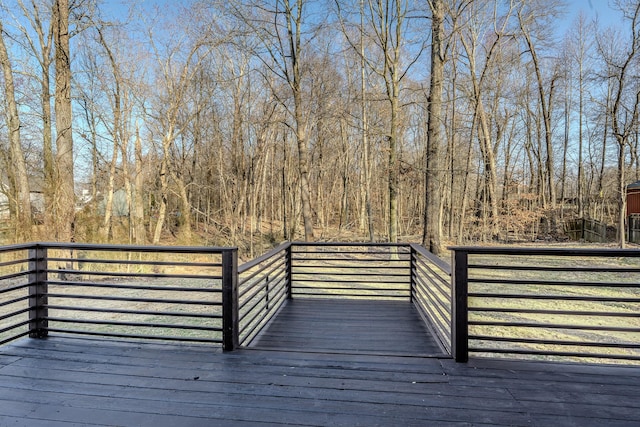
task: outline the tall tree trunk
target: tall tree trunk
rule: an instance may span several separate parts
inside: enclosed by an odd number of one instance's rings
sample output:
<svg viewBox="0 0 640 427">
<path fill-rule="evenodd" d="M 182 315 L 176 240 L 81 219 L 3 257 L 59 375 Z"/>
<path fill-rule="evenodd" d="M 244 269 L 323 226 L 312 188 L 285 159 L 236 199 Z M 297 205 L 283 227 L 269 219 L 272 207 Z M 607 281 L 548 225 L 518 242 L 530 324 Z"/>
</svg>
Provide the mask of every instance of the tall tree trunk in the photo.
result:
<svg viewBox="0 0 640 427">
<path fill-rule="evenodd" d="M 159 244 L 166 216 L 167 206 L 168 189 L 167 160 L 163 155 L 159 176 L 160 176 L 160 204 L 158 213 L 158 217 L 153 234 L 152 244 L 156 245 Z"/>
<path fill-rule="evenodd" d="M 427 140 L 427 151 L 425 181 L 426 190 L 425 205 L 425 214 L 423 238 L 423 245 L 436 255 L 442 254 L 441 244 L 440 209 L 438 201 L 440 197 L 439 190 L 440 185 L 439 178 L 439 148 L 442 143 L 441 128 L 443 120 L 442 113 L 442 101 L 444 70 L 444 53 L 443 48 L 444 26 L 444 6 L 442 0 L 434 0 L 430 3 L 432 15 L 431 77 L 428 109 Z"/>
<path fill-rule="evenodd" d="M 522 15 L 518 12 L 519 21 L 521 29 L 531 56 L 536 77 L 539 100 L 544 127 L 544 137 L 546 153 L 545 165 L 548 189 L 551 229 L 552 233 L 556 233 L 556 198 L 557 200 L 554 178 L 555 178 L 553 152 L 552 129 L 551 119 L 554 87 L 557 77 L 555 74 L 551 80 L 548 94 L 545 93 L 545 89 L 542 77 L 541 65 L 540 65 L 536 50 L 529 33 L 524 23 Z"/>
<path fill-rule="evenodd" d="M 618 161 L 617 184 L 618 224 L 618 241 L 620 249 L 625 249 L 626 243 L 626 232 L 625 228 L 626 216 L 626 194 L 625 171 L 625 143 L 622 138 L 618 137 Z"/>
<path fill-rule="evenodd" d="M 135 152 L 135 167 L 134 190 L 132 213 L 134 236 L 134 243 L 137 245 L 145 244 L 147 240 L 144 225 L 144 208 L 143 189 L 144 183 L 142 161 L 143 163 L 142 150 L 142 143 L 139 134 L 139 129 L 136 129 Z"/>
<path fill-rule="evenodd" d="M 16 211 L 16 237 L 19 242 L 30 240 L 32 233 L 32 217 L 30 195 L 30 189 L 25 161 L 21 144 L 21 140 L 20 129 L 21 125 L 15 95 L 15 90 L 13 78 L 13 74 L 2 32 L 3 32 L 2 22 L 0 20 L 0 64 L 2 67 L 4 79 L 4 89 L 7 112 L 6 116 L 9 134 L 9 143 L 10 145 L 9 156 L 11 172 L 14 178 L 15 188 L 15 193 L 10 196 L 15 199 Z"/>
<path fill-rule="evenodd" d="M 397 144 L 399 121 L 399 111 L 398 88 L 394 81 L 393 86 L 391 100 L 391 118 L 390 133 L 388 136 L 388 179 L 389 201 L 389 241 L 393 243 L 398 242 L 398 177 Z"/>
<path fill-rule="evenodd" d="M 69 5 L 68 0 L 55 0 L 53 14 L 55 57 L 55 98 L 56 138 L 56 187 L 55 207 L 57 224 L 55 230 L 59 241 L 74 241 L 75 203 L 72 124 L 71 87 L 71 61 L 69 43 Z"/>
<path fill-rule="evenodd" d="M 369 124 L 367 108 L 366 77 L 364 42 L 364 0 L 360 0 L 360 34 L 361 38 L 360 45 L 360 69 L 361 85 L 360 90 L 361 99 L 360 99 L 362 127 L 362 167 L 361 176 L 363 176 L 364 182 L 362 189 L 364 193 L 364 206 L 366 214 L 366 222 L 368 226 L 369 242 L 375 242 L 374 225 L 371 202 L 371 178 L 370 155 L 369 132 Z"/>
</svg>

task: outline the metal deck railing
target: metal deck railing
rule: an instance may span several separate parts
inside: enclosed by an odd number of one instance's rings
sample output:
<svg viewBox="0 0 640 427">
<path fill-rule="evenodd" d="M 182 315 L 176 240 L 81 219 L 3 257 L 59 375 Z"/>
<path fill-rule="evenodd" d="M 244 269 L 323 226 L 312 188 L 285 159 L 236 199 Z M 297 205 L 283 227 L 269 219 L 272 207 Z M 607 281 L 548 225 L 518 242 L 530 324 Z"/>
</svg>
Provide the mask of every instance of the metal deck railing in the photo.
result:
<svg viewBox="0 0 640 427">
<path fill-rule="evenodd" d="M 238 267 L 236 248 L 180 247 L 37 243 L 0 247 L 0 345 L 27 335 L 37 338 L 52 334 L 209 343 L 230 350 L 250 344 L 290 298 L 321 299 L 368 299 L 412 302 L 445 351 L 462 363 L 470 357 L 509 357 L 580 362 L 633 363 L 640 362 L 640 250 L 625 250 L 453 247 L 453 268 L 418 245 L 373 243 L 284 243 L 263 256 Z"/>
</svg>

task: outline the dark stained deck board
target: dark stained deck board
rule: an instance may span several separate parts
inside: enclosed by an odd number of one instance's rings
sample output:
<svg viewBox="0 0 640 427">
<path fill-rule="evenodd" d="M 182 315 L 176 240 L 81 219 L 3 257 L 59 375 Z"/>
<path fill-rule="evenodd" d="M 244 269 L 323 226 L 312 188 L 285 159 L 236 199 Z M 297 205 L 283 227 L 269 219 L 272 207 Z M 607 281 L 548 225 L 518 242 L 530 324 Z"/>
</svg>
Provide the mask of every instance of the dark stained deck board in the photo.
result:
<svg viewBox="0 0 640 427">
<path fill-rule="evenodd" d="M 53 337 L 47 340 L 24 339 L 0 348 L 0 357 L 5 363 L 0 368 L 0 425 L 35 426 L 101 425 L 120 426 L 218 426 L 278 425 L 355 426 L 496 425 L 534 426 L 637 426 L 640 418 L 640 368 L 607 367 L 485 360 L 471 360 L 469 364 L 458 364 L 449 359 L 417 356 L 380 355 L 337 352 L 318 352 L 248 349 L 223 354 L 209 347 L 131 343 L 101 340 Z"/>
<path fill-rule="evenodd" d="M 269 326 L 250 346 L 265 349 L 291 349 L 301 351 L 371 353 L 375 354 L 430 355 L 444 355 L 441 349 L 420 317 L 417 311 L 410 302 L 400 301 L 317 299 L 294 298 L 288 301 Z"/>
</svg>

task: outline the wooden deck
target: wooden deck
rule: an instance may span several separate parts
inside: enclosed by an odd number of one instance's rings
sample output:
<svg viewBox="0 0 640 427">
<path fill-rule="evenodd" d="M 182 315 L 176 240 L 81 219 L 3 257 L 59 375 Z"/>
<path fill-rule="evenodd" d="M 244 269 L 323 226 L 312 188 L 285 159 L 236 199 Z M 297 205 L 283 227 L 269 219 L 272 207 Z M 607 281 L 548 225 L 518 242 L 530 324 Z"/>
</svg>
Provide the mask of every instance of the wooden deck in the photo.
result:
<svg viewBox="0 0 640 427">
<path fill-rule="evenodd" d="M 446 426 L 450 425 L 559 426 L 637 426 L 640 419 L 640 368 L 608 367 L 472 359 L 468 364 L 458 364 L 446 357 L 433 357 L 434 343 L 405 304 L 403 314 L 399 310 L 403 303 L 350 305 L 295 300 L 285 308 L 252 348 L 226 353 L 204 346 L 171 345 L 54 337 L 45 340 L 25 339 L 0 347 L 0 426 L 221 426 L 291 425 L 304 426 Z M 402 354 L 399 342 L 409 339 L 417 341 Z M 392 325 L 383 331 L 374 319 L 383 317 Z M 350 309 L 342 320 L 336 320 L 337 309 Z M 286 335 L 283 322 L 290 326 Z"/>
<path fill-rule="evenodd" d="M 339 352 L 364 354 L 397 355 L 445 356 L 411 302 L 399 301 L 318 299 L 296 299 L 289 300 L 268 328 L 250 345 L 257 348 L 330 353 Z"/>
</svg>

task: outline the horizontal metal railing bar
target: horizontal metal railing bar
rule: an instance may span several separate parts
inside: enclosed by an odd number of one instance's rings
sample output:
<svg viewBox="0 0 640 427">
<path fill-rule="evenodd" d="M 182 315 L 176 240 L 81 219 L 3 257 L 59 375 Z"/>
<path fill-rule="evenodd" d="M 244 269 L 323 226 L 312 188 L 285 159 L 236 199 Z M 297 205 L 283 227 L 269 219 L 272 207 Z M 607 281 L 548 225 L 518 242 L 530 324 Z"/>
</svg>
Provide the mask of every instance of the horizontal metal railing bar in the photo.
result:
<svg viewBox="0 0 640 427">
<path fill-rule="evenodd" d="M 27 295 L 25 296 L 24 296 L 16 298 L 9 300 L 4 301 L 0 303 L 0 307 L 1 307 L 13 304 L 24 301 L 29 299 L 30 297 L 31 296 Z"/>
<path fill-rule="evenodd" d="M 340 259 L 332 258 L 297 258 L 292 256 L 292 262 L 300 262 L 297 267 L 303 266 L 307 266 L 301 262 L 315 261 L 336 262 L 337 265 L 352 266 L 356 266 L 360 264 L 377 262 L 376 263 L 384 262 L 388 263 L 408 265 L 411 261 L 408 257 L 404 259 L 362 259 L 344 258 Z M 382 266 L 381 268 L 398 268 L 400 267 L 394 266 Z M 321 266 L 323 265 L 313 265 L 309 264 L 310 267 Z"/>
<path fill-rule="evenodd" d="M 272 257 L 276 256 L 281 252 L 284 254 L 291 245 L 292 244 L 288 242 L 280 245 L 261 256 L 255 259 L 243 264 L 238 267 L 238 275 L 242 274 L 260 264 Z"/>
<path fill-rule="evenodd" d="M 267 264 L 261 269 L 256 271 L 248 277 L 239 278 L 239 287 L 254 279 L 259 275 L 263 275 L 262 276 L 259 281 L 263 281 L 262 277 L 266 278 L 273 274 L 277 271 L 286 271 L 286 259 L 282 258 L 274 258 L 272 262 Z"/>
<path fill-rule="evenodd" d="M 551 256 L 570 257 L 580 256 L 607 257 L 640 258 L 640 251 L 633 249 L 606 249 L 584 248 L 533 248 L 501 247 L 489 246 L 485 247 L 475 246 L 452 246 L 447 249 L 459 252 L 465 252 L 471 255 L 502 255 L 527 256 L 543 256 L 547 255 Z"/>
<path fill-rule="evenodd" d="M 31 273 L 33 273 L 30 271 L 21 271 L 23 272 L 19 272 L 5 275 L 0 277 L 0 280 L 5 280 L 14 279 L 20 277 L 27 276 Z"/>
<path fill-rule="evenodd" d="M 177 266 L 181 267 L 185 266 L 190 267 L 222 267 L 222 263 L 195 262 L 177 261 L 152 261 L 117 259 L 80 258 L 78 257 L 51 257 L 47 256 L 47 261 L 64 262 L 70 262 L 88 264 L 110 264 L 133 265 L 165 266 Z"/>
<path fill-rule="evenodd" d="M 483 312 L 506 313 L 538 314 L 562 315 L 581 316 L 606 317 L 629 317 L 633 318 L 637 317 L 640 318 L 640 312 L 633 313 L 627 312 L 613 312 L 591 311 L 566 311 L 560 310 L 538 309 L 510 308 L 484 307 L 470 307 L 469 312 Z"/>
<path fill-rule="evenodd" d="M 0 253 L 11 252 L 15 252 L 32 249 L 34 245 L 34 243 L 23 243 L 19 244 L 15 244 L 3 246 L 0 246 Z"/>
<path fill-rule="evenodd" d="M 270 273 L 264 271 L 270 267 L 272 272 L 276 268 L 276 269 L 286 265 L 286 259 L 283 255 L 282 257 L 274 257 L 268 262 L 265 261 L 264 265 L 262 265 L 260 269 L 256 268 L 254 272 L 250 274 L 243 277 L 240 275 L 238 281 L 240 286 L 241 285 L 261 274 L 267 275 Z M 277 267 L 271 268 L 275 263 Z M 244 272 L 249 271 L 248 269 Z"/>
<path fill-rule="evenodd" d="M 608 343 L 604 342 L 582 341 L 560 340 L 550 340 L 530 338 L 504 337 L 496 337 L 480 335 L 469 335 L 469 340 L 489 341 L 496 342 L 527 343 L 547 345 L 556 345 L 582 347 L 619 348 L 636 349 L 640 349 L 640 343 Z"/>
<path fill-rule="evenodd" d="M 237 250 L 237 247 L 212 247 L 202 246 L 198 247 L 194 246 L 162 246 L 140 245 L 95 244 L 87 243 L 71 243 L 49 242 L 38 242 L 34 243 L 26 244 L 21 249 L 30 249 L 40 247 L 49 249 L 78 250 L 88 250 L 96 252 L 132 252 L 153 253 L 157 252 L 162 253 L 189 253 L 218 254 L 227 251 Z"/>
<path fill-rule="evenodd" d="M 46 271 L 47 273 L 76 275 L 93 276 L 127 277 L 130 278 L 170 278 L 191 279 L 222 280 L 222 275 L 209 275 L 187 274 L 176 274 L 154 273 L 115 272 L 93 271 L 66 269 L 51 269 Z"/>
<path fill-rule="evenodd" d="M 241 321 L 246 321 L 250 322 L 254 319 L 257 314 L 251 314 L 257 310 L 258 312 L 266 309 L 267 304 L 266 303 L 267 299 L 267 295 L 260 295 L 260 298 L 257 298 L 251 301 L 251 306 L 247 308 L 246 306 L 242 308 L 239 317 Z M 242 328 L 240 330 L 242 333 Z"/>
<path fill-rule="evenodd" d="M 639 287 L 638 283 L 605 282 L 566 281 L 565 281 L 530 279 L 499 279 L 469 278 L 468 283 L 497 284 L 529 285 L 559 286 L 572 287 L 590 287 L 613 288 L 637 288 Z"/>
<path fill-rule="evenodd" d="M 244 301 L 239 304 L 239 310 L 243 309 L 257 297 L 261 292 L 266 291 L 269 284 L 273 285 L 273 288 L 268 290 L 271 291 L 276 287 L 280 285 L 287 280 L 286 279 L 285 276 L 281 276 L 276 279 L 278 280 L 268 282 L 264 282 L 262 286 L 256 289 L 255 290 L 252 295 L 245 297 Z"/>
<path fill-rule="evenodd" d="M 640 298 L 624 297 L 601 297 L 581 296 L 559 295 L 539 295 L 533 294 L 529 295 L 519 294 L 480 293 L 469 293 L 468 297 L 483 298 L 508 299 L 523 299 L 546 300 L 556 300 L 579 301 L 604 302 L 619 302 L 640 303 Z"/>
<path fill-rule="evenodd" d="M 364 276 L 382 276 L 411 278 L 411 275 L 407 273 L 392 273 L 391 271 L 399 270 L 404 271 L 409 269 L 409 267 L 393 268 L 395 267 L 368 267 L 364 266 L 355 268 L 351 266 L 320 267 L 315 268 L 311 271 L 306 271 L 308 270 L 301 271 L 300 268 L 313 268 L 310 266 L 296 266 L 291 271 L 291 275 L 317 275 L 354 276 L 359 275 L 358 270 L 371 271 L 369 270 L 374 268 L 378 271 L 373 274 L 364 274 Z M 334 271 L 336 270 L 349 270 L 347 272 Z"/>
<path fill-rule="evenodd" d="M 259 306 L 262 302 L 267 300 L 268 296 L 267 292 L 258 298 L 255 297 L 251 299 L 246 300 L 239 308 L 239 310 L 244 310 L 246 314 L 252 311 Z M 270 292 L 276 291 L 275 290 L 280 283 L 279 283 L 274 286 L 274 289 L 271 289 Z M 247 309 L 247 307 L 251 302 L 251 304 Z M 258 295 L 260 294 L 256 294 L 256 296 Z"/>
<path fill-rule="evenodd" d="M 123 314 L 146 315 L 151 315 L 165 317 L 184 317 L 208 319 L 222 319 L 222 315 L 205 313 L 182 312 L 164 311 L 142 310 L 115 309 L 111 308 L 82 307 L 51 304 L 43 304 L 43 308 L 65 311 L 95 312 L 100 313 L 114 313 Z"/>
<path fill-rule="evenodd" d="M 625 360 L 640 361 L 640 356 L 613 354 L 602 354 L 592 353 L 572 352 L 554 351 L 534 350 L 530 350 L 491 348 L 483 348 L 469 347 L 469 352 L 480 353 L 511 354 L 530 355 L 547 356 L 570 357 L 593 358 L 600 359 Z"/>
<path fill-rule="evenodd" d="M 446 321 L 450 317 L 440 313 L 442 312 L 435 313 L 433 309 L 434 307 L 428 304 L 418 304 L 418 308 L 428 315 L 428 317 L 433 325 L 437 329 L 444 335 L 444 333 L 448 334 L 450 330 L 447 326 Z"/>
<path fill-rule="evenodd" d="M 240 334 L 243 334 L 248 328 L 252 328 L 249 334 L 253 333 L 257 325 L 269 320 L 265 317 L 281 304 L 285 297 L 285 293 L 281 291 L 280 293 L 275 294 L 273 299 L 274 303 L 271 307 L 263 306 L 258 310 L 254 311 L 255 308 L 246 312 L 243 318 L 245 325 L 240 327 Z"/>
<path fill-rule="evenodd" d="M 451 287 L 450 279 L 451 279 L 450 275 L 444 276 L 443 274 L 436 271 L 427 263 L 423 260 L 418 258 L 413 261 L 413 266 L 419 274 L 417 275 L 426 275 L 430 277 L 434 277 L 438 279 L 438 281 L 448 289 L 452 288 Z"/>
<path fill-rule="evenodd" d="M 5 267 L 23 264 L 26 264 L 31 260 L 27 258 L 22 258 L 20 259 L 12 260 L 8 261 L 0 262 L 0 267 Z M 2 278 L 1 276 L 0 279 Z"/>
<path fill-rule="evenodd" d="M 444 296 L 446 300 L 451 301 L 451 289 L 443 288 L 441 284 L 436 282 L 432 280 L 432 278 L 427 275 L 416 275 L 414 279 L 416 283 L 427 288 L 433 287 L 440 295 Z"/>
<path fill-rule="evenodd" d="M 410 247 L 417 253 L 421 256 L 426 258 L 450 276 L 451 274 L 451 266 L 447 263 L 435 255 L 428 251 L 420 245 L 414 244 L 410 244 Z"/>
<path fill-rule="evenodd" d="M 440 315 L 444 318 L 451 318 L 451 311 L 450 304 L 446 304 L 440 300 L 434 297 L 427 290 L 416 287 L 414 290 L 414 294 L 422 299 L 426 302 L 428 306 L 433 305 L 437 310 Z"/>
<path fill-rule="evenodd" d="M 451 313 L 451 299 L 450 295 L 444 294 L 437 292 L 437 289 L 430 288 L 429 286 L 425 286 L 416 280 L 413 287 L 415 292 L 425 296 L 429 304 L 436 304 L 446 309 L 446 313 Z"/>
<path fill-rule="evenodd" d="M 221 302 L 204 301 L 184 300 L 170 299 L 148 298 L 124 297 L 108 296 L 86 295 L 71 294 L 50 293 L 46 294 L 51 298 L 81 299 L 117 301 L 134 302 L 159 303 L 193 305 L 222 306 Z"/>
<path fill-rule="evenodd" d="M 640 333 L 640 328 L 634 328 L 610 326 L 586 325 L 553 324 L 549 323 L 517 322 L 482 321 L 474 320 L 469 320 L 468 325 L 471 326 L 484 326 L 507 327 L 535 328 L 540 329 L 563 329 L 574 330 L 597 331 Z"/>
<path fill-rule="evenodd" d="M 429 315 L 429 319 L 431 319 L 431 323 L 438 329 L 446 330 L 444 321 L 447 320 L 448 316 L 444 316 L 440 313 L 436 313 L 431 305 L 427 304 L 416 304 L 416 307 L 420 310 Z M 414 300 L 420 300 L 420 297 L 414 293 Z"/>
<path fill-rule="evenodd" d="M 580 267 L 549 267 L 538 265 L 527 266 L 517 265 L 494 265 L 474 264 L 470 263 L 468 266 L 469 269 L 480 270 L 503 270 L 526 271 L 564 272 L 601 272 L 624 273 L 640 273 L 640 268 L 636 267 Z"/>
<path fill-rule="evenodd" d="M 255 305 L 244 312 L 240 317 L 240 321 L 246 322 L 245 326 L 240 328 L 240 333 L 241 333 L 254 322 L 261 312 L 269 312 L 272 308 L 267 307 L 266 300 L 266 295 L 260 298 L 259 303 L 264 301 L 264 305 L 259 308 L 260 304 Z M 285 287 L 281 287 L 281 288 L 273 290 L 275 291 L 270 302 L 276 301 L 272 306 L 276 306 L 282 301 L 278 301 L 285 295 L 284 291 Z M 257 310 L 255 309 L 260 308 Z"/>
<path fill-rule="evenodd" d="M 243 298 L 244 302 L 240 305 L 240 309 L 248 301 L 252 299 L 261 292 L 266 289 L 268 285 L 275 282 L 279 282 L 283 280 L 285 276 L 285 272 L 279 272 L 278 274 L 273 276 L 269 281 L 260 281 L 261 285 L 248 288 L 246 292 L 239 294 L 239 298 Z M 251 290 L 251 293 L 247 292 Z"/>
<path fill-rule="evenodd" d="M 173 324 L 158 323 L 140 322 L 110 321 L 90 319 L 74 319 L 50 316 L 43 318 L 50 322 L 73 323 L 84 324 L 118 326 L 137 327 L 160 328 L 169 329 L 192 330 L 218 332 L 222 332 L 222 327 L 214 327 L 193 325 Z"/>
<path fill-rule="evenodd" d="M 361 290 L 385 292 L 395 292 L 399 291 L 404 292 L 408 292 L 410 288 L 406 287 L 389 287 L 381 288 L 377 287 L 357 286 L 312 286 L 302 285 L 296 284 L 292 289 L 306 289 L 329 290 Z M 339 282 L 321 282 L 324 283 L 343 283 L 338 281 Z M 391 283 L 381 283 L 380 284 L 388 285 Z"/>
<path fill-rule="evenodd" d="M 408 295 L 376 294 L 371 294 L 349 293 L 340 293 L 339 296 L 344 297 L 354 297 L 379 298 L 408 299 L 409 297 Z M 296 292 L 296 288 L 293 288 L 293 295 L 310 296 L 337 296 L 337 295 L 325 292 L 314 292 L 316 293 L 308 292 Z"/>
<path fill-rule="evenodd" d="M 26 313 L 30 311 L 30 308 L 25 308 L 9 313 L 5 314 L 1 316 L 0 315 L 0 320 L 3 320 L 11 318 Z"/>
<path fill-rule="evenodd" d="M 3 294 L 13 292 L 24 289 L 28 288 L 32 285 L 29 283 L 24 283 L 26 284 L 22 284 L 10 287 L 3 289 L 0 290 L 0 294 Z"/>
<path fill-rule="evenodd" d="M 10 337 L 0 340 L 0 345 L 3 345 L 10 342 L 25 336 L 29 334 L 30 333 L 29 331 L 25 331 L 25 332 L 20 333 L 11 337 Z"/>
<path fill-rule="evenodd" d="M 294 278 L 295 282 L 304 283 L 363 283 L 378 285 L 392 285 L 401 284 L 407 285 L 411 282 L 407 281 L 377 281 L 373 280 L 353 279 L 330 279 L 326 278 L 320 279 L 311 279 L 301 278 L 297 276 Z"/>
<path fill-rule="evenodd" d="M 315 251 L 305 252 L 300 252 L 292 251 L 292 260 L 300 261 L 311 260 L 336 261 L 352 261 L 357 262 L 370 260 L 390 262 L 406 262 L 410 260 L 410 253 L 406 252 L 396 253 L 398 258 L 391 257 L 391 253 L 383 252 L 376 253 L 366 252 L 319 252 Z M 342 256 L 335 256 L 337 255 L 344 255 Z"/>
<path fill-rule="evenodd" d="M 173 336 L 160 336 L 136 334 L 130 334 L 106 332 L 63 329 L 54 328 L 48 327 L 47 331 L 56 333 L 81 335 L 98 336 L 117 338 L 152 340 L 175 341 L 209 343 L 222 344 L 222 339 L 203 338 L 183 336 L 179 337 Z"/>
<path fill-rule="evenodd" d="M 48 280 L 45 282 L 49 285 L 61 286 L 78 287 L 97 288 L 120 289 L 142 290 L 151 291 L 161 291 L 203 293 L 222 293 L 221 288 L 196 288 L 172 286 L 135 285 L 111 283 L 88 282 L 80 281 L 60 281 Z"/>
<path fill-rule="evenodd" d="M 244 335 L 241 341 L 242 345 L 243 345 L 248 341 L 254 340 L 256 332 L 260 325 L 264 323 L 268 323 L 273 317 L 277 311 L 281 306 L 286 298 L 284 293 L 279 296 L 279 297 L 271 308 L 264 313 L 263 317 L 260 321 L 253 323 L 255 318 L 250 322 L 243 328 L 241 328 L 240 335 Z"/>
<path fill-rule="evenodd" d="M 263 291 L 265 290 L 270 282 L 265 280 L 258 282 L 260 285 L 251 287 L 246 289 L 244 293 L 239 293 L 239 299 L 244 299 L 239 305 L 239 309 L 243 308 L 246 304 L 252 300 Z"/>
<path fill-rule="evenodd" d="M 398 243 L 386 242 L 382 243 L 378 242 L 309 242 L 295 241 L 291 242 L 291 246 L 295 248 L 302 247 L 373 247 L 381 247 L 408 248 L 410 244 L 404 243 Z"/>
<path fill-rule="evenodd" d="M 30 320 L 27 320 L 20 322 L 0 329 L 0 334 L 3 333 L 16 329 L 20 327 L 28 325 L 30 322 Z"/>
<path fill-rule="evenodd" d="M 308 272 L 292 271 L 292 274 L 299 275 L 308 275 L 323 274 L 339 276 L 344 276 L 375 277 L 380 277 L 382 274 L 385 277 L 405 277 L 403 278 L 411 277 L 410 274 L 398 273 L 382 273 L 378 272 L 376 273 L 354 272 L 329 272 L 325 273 L 317 269 L 313 272 Z M 370 269 L 366 267 L 361 267 L 368 271 Z M 331 266 L 326 268 L 332 268 Z"/>
</svg>

